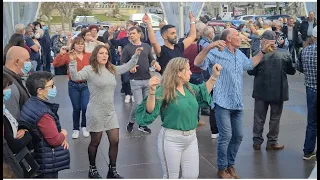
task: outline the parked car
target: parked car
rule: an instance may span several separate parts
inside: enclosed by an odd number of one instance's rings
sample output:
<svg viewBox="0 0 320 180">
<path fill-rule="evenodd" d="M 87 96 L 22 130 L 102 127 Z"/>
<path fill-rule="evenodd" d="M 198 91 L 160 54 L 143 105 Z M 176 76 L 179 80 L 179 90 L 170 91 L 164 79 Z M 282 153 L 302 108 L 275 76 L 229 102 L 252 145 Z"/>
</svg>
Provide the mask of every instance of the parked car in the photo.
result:
<svg viewBox="0 0 320 180">
<path fill-rule="evenodd" d="M 149 13 L 162 14 L 163 14 L 163 12 L 161 8 L 159 7 L 152 7 L 148 8 Z"/>
<path fill-rule="evenodd" d="M 239 16 L 235 17 L 235 20 L 249 21 L 251 18 L 254 22 L 255 21 L 259 18 L 260 18 L 260 17 L 264 20 L 270 16 L 271 15 L 241 15 L 243 16 Z"/>
<path fill-rule="evenodd" d="M 273 20 L 277 20 L 281 17 L 284 18 L 288 18 L 291 16 L 287 15 L 272 15 L 274 16 L 270 16 L 266 19 L 273 21 Z M 302 22 L 301 18 L 297 17 L 296 16 L 296 21 L 300 23 Z"/>
<path fill-rule="evenodd" d="M 101 22 L 94 16 L 76 16 L 76 17 L 73 23 L 72 22 L 72 26 L 73 30 L 78 31 L 84 26 L 87 27 L 91 25 L 95 25 L 99 26 L 101 25 L 105 28 L 103 29 L 108 29 L 110 27 L 110 23 L 106 22 Z"/>
<path fill-rule="evenodd" d="M 163 18 L 161 16 L 154 14 L 148 14 L 148 15 L 151 19 L 151 24 L 152 24 L 154 31 L 159 30 L 159 22 L 161 22 Z M 145 14 L 142 13 L 138 14 L 131 14 L 129 18 L 129 20 L 131 20 L 139 23 L 139 24 L 143 23 L 142 20 L 142 19 L 144 15 Z M 166 19 L 165 22 L 167 23 Z"/>
<path fill-rule="evenodd" d="M 237 28 L 238 26 L 244 22 L 245 21 L 230 20 L 212 20 L 208 22 L 207 21 L 207 25 L 210 25 L 210 27 L 212 23 L 220 23 L 225 24 L 226 22 L 230 22 L 233 26 L 233 28 Z"/>
<path fill-rule="evenodd" d="M 223 30 L 224 30 L 225 22 L 228 22 L 226 21 L 221 21 L 217 20 L 215 21 L 209 21 L 207 24 L 207 26 L 211 26 L 215 29 L 215 33 L 216 35 L 220 35 Z M 233 26 L 231 27 L 236 29 L 237 27 L 233 25 Z"/>
</svg>

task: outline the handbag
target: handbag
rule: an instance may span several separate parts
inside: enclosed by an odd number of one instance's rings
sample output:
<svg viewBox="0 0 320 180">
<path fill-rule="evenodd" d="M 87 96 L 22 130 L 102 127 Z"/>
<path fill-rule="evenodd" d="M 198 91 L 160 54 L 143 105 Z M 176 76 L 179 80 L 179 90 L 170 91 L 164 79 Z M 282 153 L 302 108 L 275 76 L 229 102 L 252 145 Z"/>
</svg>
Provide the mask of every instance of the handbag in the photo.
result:
<svg viewBox="0 0 320 180">
<path fill-rule="evenodd" d="M 34 158 L 31 153 L 26 146 L 20 152 L 15 155 L 15 157 L 20 165 L 24 173 L 24 178 L 30 178 L 34 176 L 38 170 L 40 166 L 39 165 Z"/>
</svg>

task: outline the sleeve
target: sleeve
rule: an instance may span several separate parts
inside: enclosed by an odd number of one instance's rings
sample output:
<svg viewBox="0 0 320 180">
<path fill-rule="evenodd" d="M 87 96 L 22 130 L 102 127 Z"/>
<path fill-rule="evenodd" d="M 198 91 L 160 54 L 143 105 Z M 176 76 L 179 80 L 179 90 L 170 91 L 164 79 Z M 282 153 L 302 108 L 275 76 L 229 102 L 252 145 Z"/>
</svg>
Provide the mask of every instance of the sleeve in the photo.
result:
<svg viewBox="0 0 320 180">
<path fill-rule="evenodd" d="M 77 62 L 75 61 L 70 61 L 69 66 L 69 71 L 71 79 L 71 80 L 75 81 L 79 81 L 86 80 L 90 77 L 90 71 L 92 70 L 92 66 L 90 65 L 88 65 L 83 68 L 78 72 L 77 69 Z"/>
<path fill-rule="evenodd" d="M 286 64 L 287 70 L 286 68 L 286 73 L 290 75 L 294 75 L 296 72 L 296 70 L 293 65 L 292 61 L 292 57 L 290 53 L 289 52 L 286 54 L 286 58 L 287 60 L 285 61 L 287 65 Z"/>
<path fill-rule="evenodd" d="M 243 70 L 252 70 L 254 68 L 254 64 L 252 59 L 250 58 L 251 59 L 247 58 L 247 57 L 244 53 L 240 52 L 242 53 L 239 53 L 241 57 L 240 57 L 242 60 Z"/>
<path fill-rule="evenodd" d="M 4 132 L 4 138 L 5 138 L 7 142 L 9 147 L 13 153 L 14 154 L 18 153 L 19 152 L 27 145 L 31 142 L 31 138 L 30 134 L 26 134 L 29 132 L 26 132 L 24 136 L 20 139 L 17 139 L 13 137 L 13 133 L 9 130 L 12 128 L 10 122 L 4 118 L 4 120 L 3 122 L 5 131 Z"/>
<path fill-rule="evenodd" d="M 116 74 L 121 75 L 119 74 L 124 74 L 124 73 L 129 71 L 131 69 L 137 64 L 139 57 L 140 56 L 134 55 L 133 55 L 129 62 L 120 66 L 115 66 L 116 72 Z"/>
<path fill-rule="evenodd" d="M 116 47 L 119 46 L 120 46 L 119 40 L 111 39 L 110 41 L 112 45 Z"/>
<path fill-rule="evenodd" d="M 122 54 L 121 60 L 123 63 L 127 63 L 130 59 L 128 52 L 128 47 L 127 46 L 123 49 Z"/>
<path fill-rule="evenodd" d="M 182 54 L 184 51 L 184 44 L 185 43 L 181 42 L 177 44 Z"/>
<path fill-rule="evenodd" d="M 148 56 L 149 62 L 150 65 L 152 61 L 155 60 L 155 59 L 152 53 L 152 48 L 149 46 L 148 45 L 149 51 Z"/>
<path fill-rule="evenodd" d="M 26 38 L 26 42 L 27 46 L 31 48 L 34 44 L 35 45 L 34 41 L 30 38 Z"/>
<path fill-rule="evenodd" d="M 203 70 L 207 70 L 208 68 L 212 68 L 212 67 L 215 63 L 215 58 L 213 54 L 216 49 L 217 51 L 216 47 L 215 49 L 210 50 L 205 59 L 202 63 L 197 66 L 199 67 Z"/>
<path fill-rule="evenodd" d="M 297 71 L 301 72 L 299 73 L 304 73 L 303 69 L 302 60 L 301 56 L 302 58 L 302 54 L 304 50 L 303 48 L 299 53 L 296 60 L 297 64 L 296 62 L 296 67 Z"/>
<path fill-rule="evenodd" d="M 260 29 L 256 31 L 258 32 L 258 36 L 261 36 L 264 32 L 265 31 Z"/>
<path fill-rule="evenodd" d="M 137 107 L 136 112 L 136 120 L 138 125 L 143 126 L 147 126 L 151 124 L 160 114 L 163 101 L 163 89 L 164 88 L 160 87 L 156 90 L 155 97 L 155 107 L 152 113 L 148 113 L 146 107 L 147 100 L 148 96 L 143 100 L 141 104 Z"/>
<path fill-rule="evenodd" d="M 53 62 L 53 66 L 55 67 L 59 67 L 69 63 L 70 62 L 69 53 L 67 53 L 63 55 L 59 54 L 56 54 L 58 55 L 54 58 Z"/>
<path fill-rule="evenodd" d="M 256 76 L 258 72 L 258 66 L 261 64 L 258 64 L 254 69 L 250 70 L 247 71 L 248 75 L 252 76 Z"/>
<path fill-rule="evenodd" d="M 198 101 L 199 106 L 203 107 L 207 107 L 211 105 L 212 99 L 211 95 L 210 94 L 207 89 L 206 84 L 206 82 L 202 82 L 204 83 L 197 85 L 190 83 L 189 84 L 195 93 L 197 101 Z"/>
<path fill-rule="evenodd" d="M 46 114 L 42 116 L 37 124 L 44 138 L 49 145 L 53 147 L 56 147 L 61 145 L 65 139 L 64 135 L 61 133 L 59 133 L 54 120 L 53 117 L 48 114 Z"/>
</svg>

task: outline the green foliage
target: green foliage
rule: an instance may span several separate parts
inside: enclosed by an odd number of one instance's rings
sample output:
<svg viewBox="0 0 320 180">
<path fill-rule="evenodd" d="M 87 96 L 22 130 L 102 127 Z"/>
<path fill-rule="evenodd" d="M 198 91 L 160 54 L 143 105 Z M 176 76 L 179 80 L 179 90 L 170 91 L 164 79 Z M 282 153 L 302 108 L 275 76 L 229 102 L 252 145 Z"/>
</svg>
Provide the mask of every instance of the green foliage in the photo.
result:
<svg viewBox="0 0 320 180">
<path fill-rule="evenodd" d="M 88 8 L 78 8 L 74 10 L 74 13 L 73 18 L 74 20 L 76 16 L 92 16 L 92 10 Z"/>
</svg>

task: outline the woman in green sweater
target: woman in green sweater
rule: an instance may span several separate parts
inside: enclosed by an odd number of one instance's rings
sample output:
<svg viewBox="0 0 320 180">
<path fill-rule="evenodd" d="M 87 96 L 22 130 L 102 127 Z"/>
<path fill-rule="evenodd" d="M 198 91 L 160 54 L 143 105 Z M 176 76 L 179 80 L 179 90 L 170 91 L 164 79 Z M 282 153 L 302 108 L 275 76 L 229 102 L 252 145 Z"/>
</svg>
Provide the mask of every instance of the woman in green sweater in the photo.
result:
<svg viewBox="0 0 320 180">
<path fill-rule="evenodd" d="M 142 126 L 146 126 L 150 124 L 160 115 L 163 123 L 158 138 L 158 151 L 163 171 L 163 178 L 169 178 L 178 179 L 179 175 L 180 165 L 182 170 L 182 178 L 190 178 L 194 179 L 198 177 L 199 171 L 199 159 L 198 144 L 196 134 L 196 128 L 198 124 L 198 118 L 197 116 L 199 104 L 201 106 L 211 104 L 211 99 L 210 94 L 219 75 L 222 68 L 218 63 L 213 66 L 213 75 L 208 81 L 199 85 L 195 85 L 188 82 L 192 73 L 187 59 L 179 57 L 169 61 L 162 78 L 161 85 L 157 88 L 160 83 L 159 77 L 155 76 L 150 79 L 149 86 L 149 96 L 138 106 L 136 113 L 136 119 L 138 124 Z"/>
</svg>

